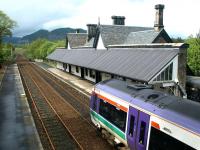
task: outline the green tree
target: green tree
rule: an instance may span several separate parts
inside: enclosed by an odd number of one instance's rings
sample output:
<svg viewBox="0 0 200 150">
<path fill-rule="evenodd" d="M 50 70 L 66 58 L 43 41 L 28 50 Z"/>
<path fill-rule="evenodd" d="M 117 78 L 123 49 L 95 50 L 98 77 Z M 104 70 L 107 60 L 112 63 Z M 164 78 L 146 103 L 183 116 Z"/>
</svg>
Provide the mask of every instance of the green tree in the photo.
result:
<svg viewBox="0 0 200 150">
<path fill-rule="evenodd" d="M 172 38 L 172 41 L 175 43 L 184 43 L 185 40 L 180 37 L 176 37 L 178 38 Z"/>
<path fill-rule="evenodd" d="M 2 48 L 2 43 L 4 35 L 5 36 L 12 36 L 12 32 L 11 30 L 16 26 L 16 22 L 9 18 L 4 12 L 0 10 L 0 48 Z"/>
<path fill-rule="evenodd" d="M 200 76 L 200 33 L 198 33 L 196 37 L 194 37 L 190 36 L 186 41 L 186 43 L 190 44 L 189 45 L 188 52 L 188 57 L 187 55 L 188 61 L 187 59 L 188 63 L 188 64 L 191 69 L 195 75 Z"/>
<path fill-rule="evenodd" d="M 4 12 L 0 10 L 0 69 L 1 67 L 2 62 L 5 60 L 6 57 L 7 59 L 8 49 L 5 48 L 9 48 L 7 46 L 3 47 L 3 37 L 8 36 L 12 36 L 12 32 L 11 30 L 16 26 L 16 22 L 9 18 Z"/>
<path fill-rule="evenodd" d="M 28 58 L 35 59 L 46 59 L 47 56 L 57 48 L 55 47 L 64 47 L 65 43 L 64 40 L 56 41 L 49 41 L 45 39 L 38 39 L 34 41 L 30 44 L 25 46 L 25 47 L 23 48 L 27 50 L 25 54 Z"/>
</svg>

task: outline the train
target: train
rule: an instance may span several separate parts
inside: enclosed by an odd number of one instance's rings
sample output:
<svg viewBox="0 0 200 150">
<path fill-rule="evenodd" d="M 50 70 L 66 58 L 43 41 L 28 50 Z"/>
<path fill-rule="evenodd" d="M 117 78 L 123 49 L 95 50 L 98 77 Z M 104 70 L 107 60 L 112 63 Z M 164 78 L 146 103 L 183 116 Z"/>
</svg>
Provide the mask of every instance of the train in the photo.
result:
<svg viewBox="0 0 200 150">
<path fill-rule="evenodd" d="M 167 94 L 153 89 L 151 85 L 137 84 L 132 84 L 116 79 L 112 79 L 100 82 L 94 86 L 90 100 L 90 116 L 92 122 L 101 133 L 103 137 L 108 139 L 117 147 L 123 147 L 132 150 L 200 150 L 200 104 L 196 102 Z"/>
</svg>

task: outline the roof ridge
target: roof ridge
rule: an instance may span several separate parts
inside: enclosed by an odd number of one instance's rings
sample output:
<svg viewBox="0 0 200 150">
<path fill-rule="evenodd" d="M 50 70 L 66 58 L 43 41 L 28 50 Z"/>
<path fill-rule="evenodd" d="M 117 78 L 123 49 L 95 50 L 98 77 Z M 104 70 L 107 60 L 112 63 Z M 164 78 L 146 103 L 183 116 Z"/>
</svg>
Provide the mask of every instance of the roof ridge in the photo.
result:
<svg viewBox="0 0 200 150">
<path fill-rule="evenodd" d="M 139 26 L 133 26 L 119 25 L 104 25 L 103 24 L 99 25 L 100 27 L 103 26 L 110 26 L 123 27 L 129 27 L 134 28 L 132 27 L 143 28 L 152 28 L 153 30 L 153 27 L 149 27 Z"/>
</svg>

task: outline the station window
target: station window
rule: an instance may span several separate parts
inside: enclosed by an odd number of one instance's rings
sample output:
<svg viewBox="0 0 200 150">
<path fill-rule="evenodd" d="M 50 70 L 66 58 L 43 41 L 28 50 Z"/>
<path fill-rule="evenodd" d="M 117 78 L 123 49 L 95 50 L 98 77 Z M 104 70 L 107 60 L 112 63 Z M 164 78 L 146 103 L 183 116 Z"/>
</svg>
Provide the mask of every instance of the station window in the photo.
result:
<svg viewBox="0 0 200 150">
<path fill-rule="evenodd" d="M 89 73 L 89 74 L 91 78 L 95 78 L 95 74 L 94 70 L 91 70 L 90 68 Z"/>
<path fill-rule="evenodd" d="M 79 73 L 79 68 L 80 67 L 76 66 L 76 73 Z"/>
<path fill-rule="evenodd" d="M 63 68 L 66 69 L 67 69 L 67 64 L 63 63 Z"/>
<path fill-rule="evenodd" d="M 85 75 L 88 76 L 88 70 L 89 69 L 85 68 Z"/>
<path fill-rule="evenodd" d="M 149 150 L 195 150 L 195 149 L 176 139 L 155 128 L 153 127 L 151 127 L 150 139 L 149 144 Z"/>
<path fill-rule="evenodd" d="M 173 67 L 173 63 L 171 63 L 168 67 L 157 76 L 153 81 L 168 81 L 172 80 Z"/>
<path fill-rule="evenodd" d="M 126 121 L 127 113 L 112 105 L 105 101 L 101 99 L 100 100 L 100 106 L 99 111 L 100 115 L 101 115 L 110 122 L 120 129 L 124 132 L 125 132 L 126 125 Z"/>
</svg>

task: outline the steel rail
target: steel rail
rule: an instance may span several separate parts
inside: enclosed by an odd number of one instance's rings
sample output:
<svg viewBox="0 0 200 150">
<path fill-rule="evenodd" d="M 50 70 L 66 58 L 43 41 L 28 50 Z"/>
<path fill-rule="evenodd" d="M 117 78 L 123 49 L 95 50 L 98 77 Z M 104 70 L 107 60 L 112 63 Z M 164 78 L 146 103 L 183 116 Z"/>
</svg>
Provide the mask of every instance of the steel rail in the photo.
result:
<svg viewBox="0 0 200 150">
<path fill-rule="evenodd" d="M 34 107 L 38 117 L 44 130 L 46 135 L 53 150 L 56 150 L 52 142 L 47 130 L 45 126 L 41 116 L 37 107 L 35 103 L 32 95 L 26 81 L 24 78 L 25 77 L 21 75 L 22 78 L 24 82 L 25 86 L 28 91 L 28 93 L 31 99 L 31 101 Z M 21 72 L 23 72 L 19 66 L 19 69 L 21 73 L 22 75 L 23 73 Z"/>
<path fill-rule="evenodd" d="M 45 73 L 45 77 L 49 78 L 51 80 L 63 90 L 67 92 L 68 94 L 72 96 L 81 103 L 89 109 L 90 108 L 89 105 L 89 100 L 88 98 L 87 104 L 82 101 L 77 97 L 68 91 L 62 86 L 65 86 L 60 84 L 66 84 L 67 86 L 71 86 L 65 82 L 58 80 L 60 79 L 55 79 L 54 77 L 54 80 L 51 76 L 50 78 L 51 74 L 48 74 L 50 73 L 45 70 L 41 70 L 38 66 L 37 66 L 33 64 L 32 65 L 33 67 L 37 69 L 37 71 L 38 71 L 44 75 L 44 72 L 44 71 L 48 73 L 46 75 Z M 72 89 L 75 91 L 78 91 L 74 89 Z"/>
<path fill-rule="evenodd" d="M 84 145 L 84 148 L 89 148 L 88 145 L 90 140 L 87 140 L 87 138 L 92 139 L 92 137 L 97 136 L 95 132 L 96 132 L 96 129 L 93 124 L 83 117 L 82 116 L 80 113 L 67 102 L 64 99 L 56 90 L 55 91 L 51 85 L 41 77 L 40 76 L 34 69 L 35 68 L 30 69 L 32 70 L 31 74 L 33 75 L 34 73 L 39 79 L 40 77 L 40 82 L 43 82 L 44 85 L 40 87 L 44 87 L 45 85 L 45 89 L 43 89 L 45 91 L 48 87 L 48 91 L 51 91 L 55 93 L 54 98 L 56 94 L 58 100 L 59 99 L 64 103 L 62 104 L 67 104 L 68 107 L 76 113 L 75 113 L 77 117 L 74 117 L 78 119 L 76 123 L 77 125 L 79 124 L 83 127 L 76 128 L 71 126 L 75 126 L 75 122 L 74 122 L 76 119 L 73 121 L 70 119 L 64 121 L 62 122 L 69 123 L 69 125 L 67 125 L 72 127 L 70 127 L 73 131 L 73 133 L 72 134 L 77 137 L 77 138 L 81 141 L 77 143 L 81 143 L 80 142 Z M 96 141 L 101 141 L 105 144 L 105 142 L 106 142 L 106 145 L 102 145 L 95 144 L 95 147 L 106 147 L 108 148 L 107 142 L 106 141 L 100 140 L 102 138 L 98 137 Z M 93 133 L 91 137 L 91 135 L 86 138 L 78 137 L 80 136 L 79 132 L 83 135 L 81 136 L 85 135 L 84 136 L 88 134 L 88 132 L 91 133 Z M 54 103 L 54 109 L 59 107 L 59 112 L 61 108 L 62 107 L 57 106 L 56 107 Z M 85 127 L 82 131 L 80 129 L 82 128 Z M 53 101 L 55 104 L 55 99 Z M 61 113 L 61 117 L 62 119 L 62 115 Z M 41 90 L 42 92 L 42 88 Z M 87 142 L 88 144 L 86 144 Z M 93 145 L 94 147 L 94 144 Z"/>
<path fill-rule="evenodd" d="M 36 86 L 37 88 L 40 92 L 40 93 L 48 104 L 49 105 L 48 101 L 46 101 L 46 97 L 45 96 L 42 92 L 38 87 L 38 85 L 33 78 L 31 74 L 30 76 L 30 71 L 29 74 L 26 70 L 26 73 L 31 79 Z M 55 145 L 52 143 L 54 143 L 51 139 L 51 137 L 48 132 L 47 128 L 45 127 L 45 123 L 43 121 L 43 124 L 47 132 L 49 137 L 52 144 Z M 66 129 L 69 135 L 69 131 L 63 123 L 64 122 L 60 122 L 65 129 L 65 131 Z M 56 111 L 52 110 L 56 116 L 59 121 L 60 121 L 59 116 L 54 112 Z M 79 144 L 79 142 L 78 144 L 75 140 L 74 142 L 76 143 L 76 146 L 77 144 L 79 148 L 82 149 Z M 40 118 L 47 118 L 43 116 L 43 117 Z M 71 135 L 69 136 L 73 139 Z M 46 124 L 47 127 L 49 125 L 47 124 Z M 37 104 L 35 104 L 36 106 L 37 108 Z M 52 109 L 52 108 L 50 105 L 51 109 Z M 29 91 L 30 93 L 30 90 Z"/>
<path fill-rule="evenodd" d="M 73 107 L 73 104 L 67 101 L 66 100 L 65 98 L 61 96 L 59 92 L 54 89 L 52 89 L 56 91 L 56 92 L 62 100 L 66 103 L 71 106 L 72 110 L 73 109 L 85 120 L 95 129 L 96 129 L 92 123 L 91 123 L 90 119 L 91 118 L 87 119 L 77 110 Z M 75 98 L 74 95 L 68 92 L 68 91 L 66 92 L 70 94 L 69 95 L 77 100 L 76 96 Z M 88 110 L 89 106 L 87 106 L 88 112 L 87 110 L 88 116 L 89 118 L 89 108 Z M 44 82 L 48 83 L 49 86 L 49 82 L 47 82 L 44 78 L 44 77 L 41 78 L 45 81 Z M 35 73 L 36 74 L 38 75 L 35 69 L 35 67 L 33 70 Z M 60 85 L 56 84 L 57 85 L 59 86 Z M 52 86 L 49 87 L 52 88 Z M 79 99 L 78 102 L 80 102 Z M 51 80 L 50 77 L 49 79 Z"/>
<path fill-rule="evenodd" d="M 53 107 L 52 105 L 48 100 L 48 99 L 41 90 L 37 83 L 36 82 L 29 73 L 28 73 L 32 80 L 39 90 L 41 94 L 44 98 L 48 104 L 54 112 L 58 118 L 59 120 L 60 121 L 61 121 L 63 125 L 72 137 L 78 145 L 80 149 L 84 149 L 83 148 L 73 135 L 71 132 L 62 120 L 56 111 Z"/>
</svg>

